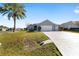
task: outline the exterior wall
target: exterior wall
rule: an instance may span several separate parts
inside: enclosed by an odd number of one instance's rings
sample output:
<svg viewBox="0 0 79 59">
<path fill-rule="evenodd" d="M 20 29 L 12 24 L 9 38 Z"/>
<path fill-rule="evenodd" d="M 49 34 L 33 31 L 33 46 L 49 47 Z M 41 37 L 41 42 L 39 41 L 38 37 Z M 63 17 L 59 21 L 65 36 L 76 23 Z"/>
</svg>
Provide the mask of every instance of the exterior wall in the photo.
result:
<svg viewBox="0 0 79 59">
<path fill-rule="evenodd" d="M 6 31 L 7 29 L 6 28 L 2 28 L 2 31 Z"/>
<path fill-rule="evenodd" d="M 59 30 L 59 26 L 57 25 L 55 25 L 55 31 L 58 31 Z"/>
</svg>

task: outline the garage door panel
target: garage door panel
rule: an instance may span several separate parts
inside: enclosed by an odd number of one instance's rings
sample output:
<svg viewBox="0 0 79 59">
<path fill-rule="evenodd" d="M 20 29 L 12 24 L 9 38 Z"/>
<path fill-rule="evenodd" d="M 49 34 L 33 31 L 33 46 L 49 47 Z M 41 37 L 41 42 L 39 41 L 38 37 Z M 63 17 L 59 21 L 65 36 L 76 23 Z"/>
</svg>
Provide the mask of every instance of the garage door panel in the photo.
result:
<svg viewBox="0 0 79 59">
<path fill-rule="evenodd" d="M 41 26 L 41 30 L 44 31 L 52 31 L 52 26 Z"/>
</svg>

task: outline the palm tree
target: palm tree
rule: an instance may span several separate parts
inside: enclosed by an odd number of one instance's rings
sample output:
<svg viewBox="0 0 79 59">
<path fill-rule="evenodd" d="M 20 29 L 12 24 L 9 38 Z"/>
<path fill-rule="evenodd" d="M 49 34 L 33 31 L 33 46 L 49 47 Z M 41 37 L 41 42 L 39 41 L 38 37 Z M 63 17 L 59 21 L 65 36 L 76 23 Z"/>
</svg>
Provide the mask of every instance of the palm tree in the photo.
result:
<svg viewBox="0 0 79 59">
<path fill-rule="evenodd" d="M 12 3 L 5 3 L 7 4 L 2 4 L 4 5 L 0 7 L 0 13 L 3 15 L 7 15 L 8 19 L 10 20 L 12 18 L 14 22 L 14 26 L 13 31 L 14 33 L 16 29 L 16 20 L 19 19 L 23 19 L 26 15 L 25 14 L 26 10 L 25 10 L 23 5 L 22 4 Z"/>
</svg>

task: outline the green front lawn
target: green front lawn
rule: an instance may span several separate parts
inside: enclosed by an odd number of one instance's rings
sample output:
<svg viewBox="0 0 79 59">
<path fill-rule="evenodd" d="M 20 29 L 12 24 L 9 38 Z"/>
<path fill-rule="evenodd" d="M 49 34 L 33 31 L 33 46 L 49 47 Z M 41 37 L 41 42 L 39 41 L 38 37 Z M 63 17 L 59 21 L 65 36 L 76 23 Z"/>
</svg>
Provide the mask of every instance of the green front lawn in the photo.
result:
<svg viewBox="0 0 79 59">
<path fill-rule="evenodd" d="M 36 49 L 30 53 L 30 55 L 43 56 L 61 56 L 62 55 L 58 50 L 54 44 L 55 43 L 51 43 L 47 44 L 43 46 L 41 46 L 41 47 Z"/>
<path fill-rule="evenodd" d="M 22 31 L 18 32 L 14 32 L 16 33 L 10 32 L 0 32 L 0 43 L 2 43 L 2 45 L 0 47 L 0 55 L 3 56 L 8 56 L 6 55 L 13 56 L 39 56 L 37 55 L 42 56 L 60 56 L 61 55 L 57 48 L 56 47 L 53 43 L 45 44 L 47 45 L 40 46 L 39 42 L 40 44 L 40 42 L 48 39 L 48 37 L 41 32 L 29 32 Z"/>
</svg>

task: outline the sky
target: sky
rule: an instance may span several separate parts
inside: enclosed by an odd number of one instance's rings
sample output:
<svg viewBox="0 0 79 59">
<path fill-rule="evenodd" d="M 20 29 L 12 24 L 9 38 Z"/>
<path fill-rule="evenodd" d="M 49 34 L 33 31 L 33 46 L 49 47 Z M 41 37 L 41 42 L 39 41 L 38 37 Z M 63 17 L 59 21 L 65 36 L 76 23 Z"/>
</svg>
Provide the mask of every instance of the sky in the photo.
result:
<svg viewBox="0 0 79 59">
<path fill-rule="evenodd" d="M 26 27 L 26 25 L 35 23 L 39 23 L 43 21 L 48 19 L 49 20 L 53 22 L 53 23 L 60 24 L 70 21 L 79 21 L 79 4 L 77 3 L 25 3 L 27 4 L 23 4 L 27 12 L 26 11 L 26 15 L 27 17 L 21 20 L 17 20 L 16 27 L 18 28 L 22 28 Z M 8 20 L 7 16 L 4 16 L 0 15 L 0 25 L 3 25 L 9 27 L 13 27 L 13 19 L 9 20 Z M 0 5 L 1 7 L 1 3 Z"/>
</svg>

